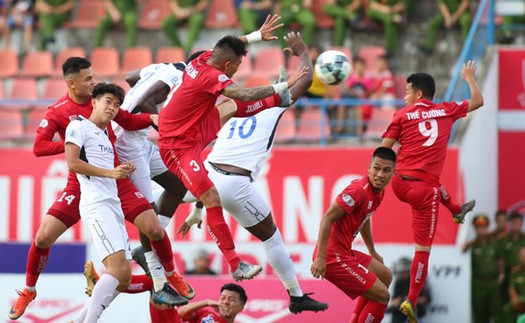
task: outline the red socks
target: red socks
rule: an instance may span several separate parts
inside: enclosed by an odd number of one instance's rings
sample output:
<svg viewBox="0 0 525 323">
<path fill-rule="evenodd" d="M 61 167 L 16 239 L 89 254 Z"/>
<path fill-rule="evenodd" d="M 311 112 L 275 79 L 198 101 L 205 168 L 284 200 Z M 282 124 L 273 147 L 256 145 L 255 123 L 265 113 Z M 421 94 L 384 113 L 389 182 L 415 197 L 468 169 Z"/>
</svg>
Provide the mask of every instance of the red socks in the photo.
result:
<svg viewBox="0 0 525 323">
<path fill-rule="evenodd" d="M 367 302 L 367 303 L 359 317 L 358 323 L 380 323 L 383 318 L 388 304 L 379 303 L 371 300 Z"/>
<path fill-rule="evenodd" d="M 443 185 L 441 185 L 440 190 L 441 194 L 441 198 L 440 200 L 443 205 L 453 214 L 451 215 L 458 214 L 461 210 L 461 205 L 457 204 L 451 197 L 448 193 Z"/>
<path fill-rule="evenodd" d="M 207 218 L 208 230 L 210 234 L 215 241 L 217 245 L 230 264 L 231 271 L 235 271 L 240 263 L 240 259 L 235 251 L 235 247 L 231 233 L 227 224 L 225 223 L 222 209 L 223 208 L 219 207 L 206 208 Z"/>
<path fill-rule="evenodd" d="M 150 304 L 150 314 L 151 322 L 154 323 L 180 323 L 182 322 L 176 308 L 169 308 L 163 309 L 156 307 L 151 301 Z"/>
<path fill-rule="evenodd" d="M 238 100 L 234 100 L 237 106 L 237 111 L 234 117 L 246 117 L 254 115 L 266 109 L 271 108 L 278 106 L 281 102 L 281 97 L 277 94 L 268 97 L 257 101 L 250 101 L 246 102 Z"/>
<path fill-rule="evenodd" d="M 163 238 L 157 241 L 150 240 L 152 248 L 156 253 L 166 272 L 173 272 L 175 269 L 173 259 L 173 254 L 170 241 L 165 231 L 164 230 L 164 234 Z"/>
<path fill-rule="evenodd" d="M 131 275 L 131 281 L 124 293 L 132 294 L 145 292 L 146 291 L 151 291 L 153 288 L 153 283 L 151 279 L 146 275 Z"/>
<path fill-rule="evenodd" d="M 33 241 L 29 249 L 27 262 L 26 269 L 26 286 L 35 287 L 40 274 L 44 269 L 47 263 L 50 248 L 41 248 L 37 247 Z"/>
<path fill-rule="evenodd" d="M 430 253 L 425 251 L 416 251 L 411 265 L 410 274 L 410 284 L 408 298 L 412 303 L 413 306 L 416 306 L 418 298 L 424 286 L 426 279 L 428 271 L 428 262 Z"/>
<path fill-rule="evenodd" d="M 358 321 L 359 317 L 363 310 L 370 300 L 370 299 L 367 298 L 363 296 L 359 296 L 357 299 L 350 322 L 351 323 L 358 323 Z"/>
</svg>

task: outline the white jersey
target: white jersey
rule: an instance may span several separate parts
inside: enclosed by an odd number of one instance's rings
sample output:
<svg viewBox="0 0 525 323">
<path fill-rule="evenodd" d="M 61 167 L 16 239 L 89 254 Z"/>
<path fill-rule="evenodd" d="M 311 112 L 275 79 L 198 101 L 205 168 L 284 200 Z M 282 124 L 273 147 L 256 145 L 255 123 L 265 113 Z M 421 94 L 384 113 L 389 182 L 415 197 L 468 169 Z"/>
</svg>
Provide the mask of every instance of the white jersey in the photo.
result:
<svg viewBox="0 0 525 323">
<path fill-rule="evenodd" d="M 132 113 L 140 113 L 140 111 L 134 111 L 138 103 L 144 95 L 153 85 L 159 81 L 163 82 L 171 88 L 182 76 L 185 65 L 184 63 L 180 63 L 180 70 L 175 65 L 170 63 L 168 64 L 160 63 L 162 64 L 152 64 L 145 67 L 140 70 L 140 79 L 125 97 L 124 102 L 122 103 L 120 108 Z M 142 146 L 143 140 L 147 140 L 147 135 L 151 129 L 151 127 L 142 130 L 134 131 L 126 131 L 119 125 L 113 122 L 113 128 L 117 137 L 117 145 L 121 142 L 131 146 Z M 162 102 L 159 106 L 162 107 Z"/>
<path fill-rule="evenodd" d="M 275 107 L 276 108 L 267 109 L 253 116 L 241 118 L 232 118 L 222 127 L 218 135 L 218 138 L 211 152 L 206 159 L 210 162 L 226 164 L 236 166 L 251 171 L 251 178 L 255 180 L 265 163 L 269 155 L 274 140 L 274 136 L 278 122 L 285 108 Z"/>
<path fill-rule="evenodd" d="M 91 165 L 107 169 L 114 169 L 114 159 L 115 157 L 112 145 L 105 130 L 103 130 L 98 127 L 88 119 L 80 117 L 69 123 L 66 132 L 65 143 L 72 143 L 81 148 L 80 158 Z M 91 205 L 99 203 L 100 201 L 115 200 L 120 204 L 118 196 L 117 184 L 115 179 L 77 174 L 77 177 L 80 184 L 81 192 L 81 196 L 79 204 L 80 208 L 84 208 Z"/>
</svg>

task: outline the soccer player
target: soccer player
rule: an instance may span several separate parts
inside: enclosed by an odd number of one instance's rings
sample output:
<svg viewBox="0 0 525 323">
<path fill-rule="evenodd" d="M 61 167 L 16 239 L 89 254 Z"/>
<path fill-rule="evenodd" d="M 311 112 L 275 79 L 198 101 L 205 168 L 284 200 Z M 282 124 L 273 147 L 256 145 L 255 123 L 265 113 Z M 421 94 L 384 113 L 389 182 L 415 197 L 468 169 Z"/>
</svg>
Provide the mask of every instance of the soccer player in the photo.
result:
<svg viewBox="0 0 525 323">
<path fill-rule="evenodd" d="M 62 67 L 64 79 L 68 88 L 68 93 L 48 108 L 47 112 L 38 129 L 33 148 L 34 153 L 37 157 L 60 154 L 64 152 L 64 142 L 66 128 L 70 121 L 80 116 L 88 118 L 91 114 L 91 93 L 95 84 L 93 72 L 91 64 L 87 59 L 78 57 L 70 57 L 64 63 Z M 65 188 L 43 218 L 28 253 L 26 273 L 26 286 L 10 310 L 9 319 L 15 320 L 22 316 L 28 305 L 36 296 L 36 284 L 40 273 L 44 270 L 52 244 L 69 228 L 80 220 L 78 205 L 80 196 L 80 187 L 75 174 L 70 171 Z M 163 251 L 161 253 L 169 267 L 169 258 L 172 263 L 171 245 L 161 226 L 156 221 L 155 215 L 148 212 L 152 207 L 127 179 L 117 181 L 123 209 L 126 219 L 140 227 L 149 236 L 160 241 L 154 244 Z M 152 115 L 146 114 L 137 117 L 120 109 L 114 120 L 129 130 L 140 130 L 153 124 Z M 170 291 L 169 285 L 165 285 L 166 291 L 158 294 L 160 300 L 164 297 L 173 304 L 173 297 L 180 297 L 177 293 Z M 62 140 L 57 142 L 52 141 L 56 132 Z M 109 126 L 110 139 L 114 141 L 114 133 Z"/>
<path fill-rule="evenodd" d="M 245 228 L 262 242 L 269 262 L 276 272 L 290 296 L 289 310 L 293 313 L 299 313 L 305 310 L 314 311 L 324 310 L 328 308 L 328 304 L 315 301 L 302 291 L 298 281 L 293 262 L 284 245 L 280 231 L 274 223 L 270 207 L 254 187 L 253 183 L 267 160 L 272 148 L 275 130 L 280 119 L 286 108 L 277 107 L 260 112 L 254 116 L 243 118 L 232 118 L 221 130 L 214 146 L 205 163 L 210 178 L 219 193 L 222 205 Z M 313 70 L 307 47 L 304 43 L 300 34 L 290 32 L 285 38 L 291 52 L 300 58 L 300 65 L 309 68 L 308 76 L 299 80 L 290 90 L 293 101 L 305 94 L 311 83 Z M 187 233 L 191 225 L 199 222 L 201 217 L 192 217 L 178 230 L 183 234 Z M 280 82 L 288 76 L 282 75 Z M 284 68 L 281 73 L 285 72 Z"/>
<path fill-rule="evenodd" d="M 97 322 L 103 311 L 120 292 L 125 290 L 130 283 L 131 275 L 129 238 L 125 229 L 124 216 L 119 198 L 116 180 L 124 178 L 136 169 L 132 163 L 123 163 L 114 167 L 115 154 L 108 135 L 107 126 L 119 111 L 119 107 L 124 97 L 123 89 L 113 84 L 100 83 L 95 86 L 92 93 L 92 112 L 88 120 L 81 116 L 70 122 L 66 130 L 65 145 L 65 151 L 66 159 L 69 170 L 75 172 L 80 185 L 81 196 L 79 204 L 80 216 L 90 231 L 92 240 L 106 271 L 99 279 L 94 289 L 87 308 L 87 312 L 84 322 Z"/>
<path fill-rule="evenodd" d="M 390 296 L 388 289 L 392 279 L 391 271 L 383 264 L 383 259 L 375 249 L 371 230 L 370 217 L 382 202 L 384 195 L 384 189 L 394 175 L 396 155 L 390 148 L 380 147 L 374 151 L 373 156 L 368 168 L 368 174 L 351 182 L 337 197 L 321 220 L 317 244 L 313 254 L 312 275 L 317 278 L 321 277 L 329 281 L 351 298 L 357 300 L 350 323 L 370 323 L 381 322 L 388 304 Z M 353 249 L 351 245 L 359 232 L 369 251 L 369 255 Z"/>
<path fill-rule="evenodd" d="M 401 304 L 400 309 L 407 317 L 409 323 L 417 322 L 417 315 L 415 308 L 418 297 L 424 285 L 428 271 L 428 260 L 438 220 L 438 206 L 441 198 L 440 189 L 440 178 L 446 154 L 447 145 L 454 122 L 479 108 L 483 105 L 483 97 L 474 77 L 476 66 L 475 61 L 470 61 L 463 65 L 461 76 L 467 83 L 472 97 L 459 103 L 453 102 L 446 102 L 435 104 L 431 101 L 435 92 L 435 81 L 431 75 L 424 73 L 411 74 L 407 79 L 405 101 L 407 106 L 396 113 L 384 134 L 381 146 L 391 148 L 396 141 L 400 141 L 399 158 L 393 182 L 393 189 L 397 197 L 402 201 L 409 204 L 412 209 L 412 227 L 414 232 L 415 252 L 411 267 L 411 279 L 408 299 Z"/>
<path fill-rule="evenodd" d="M 239 284 L 229 283 L 221 286 L 221 293 L 218 301 L 210 300 L 211 299 L 191 303 L 178 309 L 178 314 L 183 321 L 193 323 L 207 322 L 228 323 L 234 323 L 237 315 L 243 310 L 247 300 L 247 296 L 245 291 Z"/>
<path fill-rule="evenodd" d="M 216 188 L 208 177 L 200 155 L 204 147 L 215 138 L 220 126 L 220 115 L 214 104 L 221 94 L 231 98 L 246 101 L 264 99 L 271 102 L 266 106 L 284 105 L 278 92 L 289 98 L 289 88 L 308 72 L 305 68 L 287 82 L 255 88 L 244 88 L 235 84 L 231 79 L 237 70 L 246 52 L 245 46 L 247 42 L 253 40 L 273 40 L 272 31 L 279 27 L 277 16 L 268 17 L 261 28 L 252 34 L 239 38 L 231 36 L 222 37 L 212 50 L 204 53 L 188 64 L 181 80 L 172 90 L 159 116 L 159 137 L 158 142 L 162 158 L 168 169 L 181 179 L 190 192 L 202 201 L 207 208 L 208 218 L 208 230 L 229 263 L 234 280 L 251 279 L 263 269 L 259 266 L 252 265 L 240 260 L 236 252 L 233 240 L 228 227 L 224 220 L 220 199 Z M 260 101 L 236 107 L 235 116 L 250 116 L 262 111 Z"/>
</svg>

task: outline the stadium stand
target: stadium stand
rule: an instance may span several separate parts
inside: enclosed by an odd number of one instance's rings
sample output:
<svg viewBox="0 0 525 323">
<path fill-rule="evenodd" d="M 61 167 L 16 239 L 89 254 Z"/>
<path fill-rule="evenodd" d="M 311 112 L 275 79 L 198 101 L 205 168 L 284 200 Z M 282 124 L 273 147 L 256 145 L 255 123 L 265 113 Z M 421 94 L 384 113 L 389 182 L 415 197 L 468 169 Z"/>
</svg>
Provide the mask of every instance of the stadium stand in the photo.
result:
<svg viewBox="0 0 525 323">
<path fill-rule="evenodd" d="M 102 0 L 80 0 L 76 16 L 68 25 L 73 28 L 78 29 L 95 29 L 104 16 L 105 14 L 105 10 L 104 5 Z"/>
<path fill-rule="evenodd" d="M 180 48 L 174 47 L 160 47 L 157 51 L 155 57 L 155 63 L 167 63 L 174 62 L 185 61 L 185 55 L 184 51 Z"/>
<path fill-rule="evenodd" d="M 162 22 L 169 13 L 169 5 L 168 0 L 146 0 L 139 20 L 139 28 L 147 30 L 158 30 L 162 27 Z"/>
<path fill-rule="evenodd" d="M 217 29 L 230 28 L 238 26 L 238 22 L 237 13 L 234 6 L 233 1 L 216 0 L 212 0 L 208 9 L 207 17 L 204 24 L 205 28 L 213 29 Z"/>
<path fill-rule="evenodd" d="M 19 65 L 19 61 L 17 53 L 13 50 L 9 49 L 2 49 L 0 52 L 0 78 L 12 77 L 18 74 L 19 70 L 18 71 Z"/>
<path fill-rule="evenodd" d="M 115 77 L 120 74 L 119 54 L 117 49 L 113 47 L 101 47 L 93 49 L 93 50 L 90 56 L 91 63 L 94 71 L 96 71 L 96 78 L 102 77 L 107 78 Z"/>
<path fill-rule="evenodd" d="M 152 64 L 153 60 L 152 55 L 150 48 L 146 47 L 135 47 L 131 48 L 127 48 L 124 53 L 122 61 L 122 65 L 120 70 L 122 75 L 126 75 L 130 71 L 138 69 L 148 65 Z"/>
<path fill-rule="evenodd" d="M 53 72 L 53 57 L 51 52 L 47 51 L 40 51 L 36 52 L 31 52 L 26 55 L 23 61 L 21 70 L 20 71 L 20 76 L 27 77 L 46 77 L 50 76 Z"/>
</svg>

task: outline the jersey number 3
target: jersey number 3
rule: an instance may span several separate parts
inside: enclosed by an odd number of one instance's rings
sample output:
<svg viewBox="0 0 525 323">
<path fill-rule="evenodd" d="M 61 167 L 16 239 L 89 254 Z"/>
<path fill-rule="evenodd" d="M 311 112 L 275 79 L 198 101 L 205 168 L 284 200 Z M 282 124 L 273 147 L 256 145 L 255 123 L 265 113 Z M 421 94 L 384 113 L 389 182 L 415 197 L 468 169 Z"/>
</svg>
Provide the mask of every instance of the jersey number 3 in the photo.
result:
<svg viewBox="0 0 525 323">
<path fill-rule="evenodd" d="M 418 123 L 420 133 L 425 137 L 429 137 L 428 138 L 423 145 L 424 146 L 432 146 L 436 140 L 438 136 L 438 124 L 436 120 L 437 119 L 428 119 Z M 430 128 L 427 128 L 429 124 Z"/>
</svg>

